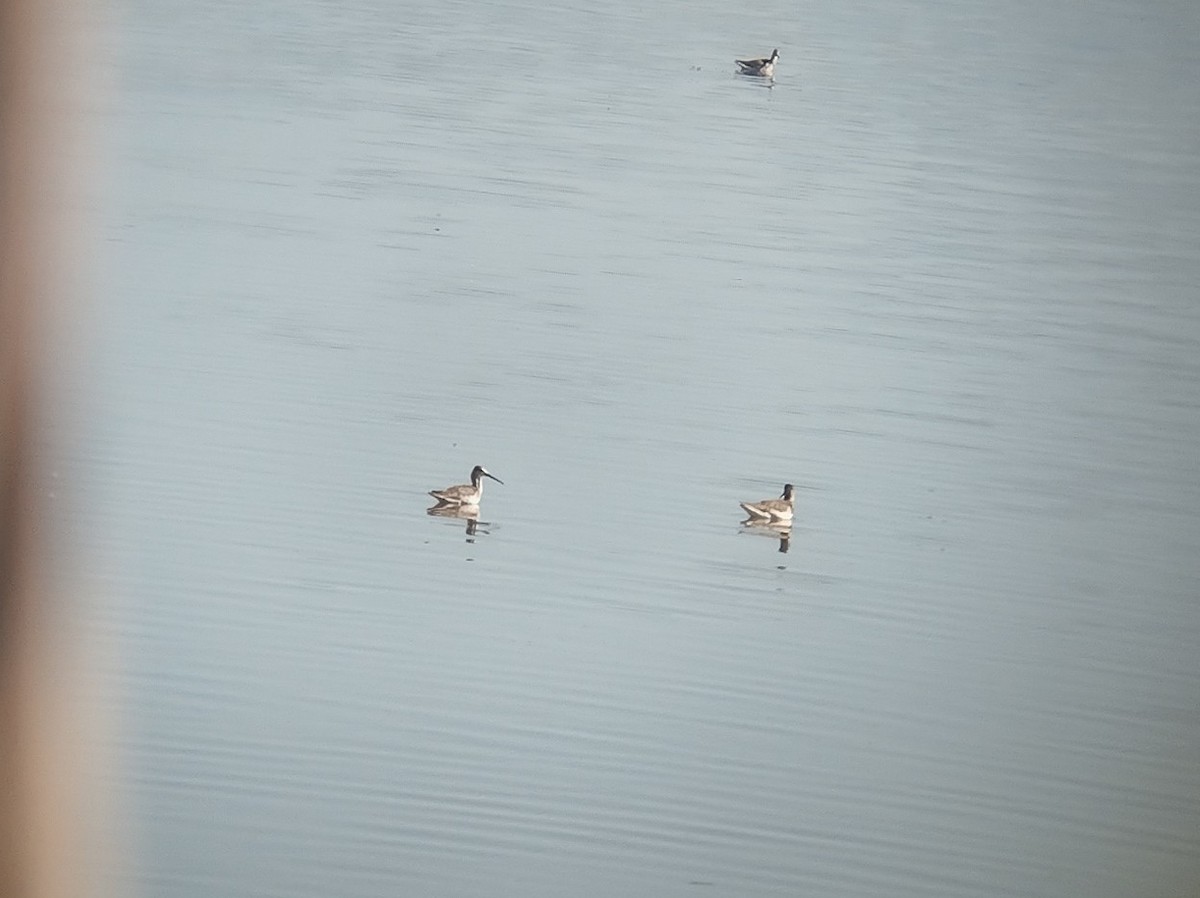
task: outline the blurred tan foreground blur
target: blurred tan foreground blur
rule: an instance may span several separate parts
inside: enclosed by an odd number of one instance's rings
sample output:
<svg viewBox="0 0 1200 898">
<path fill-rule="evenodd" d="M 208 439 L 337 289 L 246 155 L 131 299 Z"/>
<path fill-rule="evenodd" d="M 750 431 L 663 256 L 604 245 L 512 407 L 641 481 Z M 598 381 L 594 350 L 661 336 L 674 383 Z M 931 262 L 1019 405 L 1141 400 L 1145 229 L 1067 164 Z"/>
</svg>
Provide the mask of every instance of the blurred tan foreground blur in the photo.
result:
<svg viewBox="0 0 1200 898">
<path fill-rule="evenodd" d="M 79 204 L 70 158 L 80 143 L 68 138 L 79 129 L 79 115 L 70 113 L 82 70 L 79 54 L 70 51 L 83 35 L 70 24 L 77 9 L 63 0 L 0 0 L 0 777 L 0 895 L 4 898 L 78 898 L 103 892 L 101 870 L 109 866 L 95 848 L 99 825 L 95 727 L 96 702 L 83 699 L 88 680 L 84 671 L 78 596 L 71 595 L 63 566 L 51 548 L 50 518 L 45 507 L 45 426 L 53 376 L 50 332 L 64 313 L 66 283 L 76 263 L 68 249 L 76 224 L 66 210 Z"/>
</svg>

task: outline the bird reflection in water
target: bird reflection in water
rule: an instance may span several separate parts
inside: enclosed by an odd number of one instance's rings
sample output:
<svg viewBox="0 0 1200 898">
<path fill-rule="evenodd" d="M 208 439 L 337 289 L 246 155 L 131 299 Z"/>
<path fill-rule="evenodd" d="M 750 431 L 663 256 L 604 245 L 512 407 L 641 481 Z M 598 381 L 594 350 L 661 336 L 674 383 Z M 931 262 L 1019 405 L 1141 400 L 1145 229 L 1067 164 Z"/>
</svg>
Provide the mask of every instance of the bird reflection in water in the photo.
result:
<svg viewBox="0 0 1200 898">
<path fill-rule="evenodd" d="M 488 529 L 479 529 L 490 527 L 490 522 L 479 522 L 480 509 L 478 505 L 455 505 L 436 504 L 427 509 L 427 514 L 431 516 L 457 519 L 466 521 L 465 530 L 469 542 L 473 542 L 477 533 L 488 534 Z"/>
<path fill-rule="evenodd" d="M 778 539 L 779 543 L 778 552 L 787 553 L 790 547 L 791 529 L 791 521 L 766 521 L 755 518 L 748 518 L 742 522 L 743 532 L 770 538 Z"/>
</svg>

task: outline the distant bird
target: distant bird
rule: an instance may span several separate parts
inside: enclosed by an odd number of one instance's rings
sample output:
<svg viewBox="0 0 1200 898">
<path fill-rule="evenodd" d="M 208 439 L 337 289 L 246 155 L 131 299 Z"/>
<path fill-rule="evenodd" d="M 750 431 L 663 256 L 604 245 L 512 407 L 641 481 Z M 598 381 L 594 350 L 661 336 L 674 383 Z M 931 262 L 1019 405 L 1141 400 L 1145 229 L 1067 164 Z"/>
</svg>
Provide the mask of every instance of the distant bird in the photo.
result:
<svg viewBox="0 0 1200 898">
<path fill-rule="evenodd" d="M 775 64 L 779 56 L 779 49 L 774 49 L 770 57 L 747 60 L 734 60 L 740 68 L 739 74 L 758 76 L 769 78 L 773 77 Z"/>
<path fill-rule="evenodd" d="M 789 483 L 784 485 L 782 496 L 777 499 L 769 499 L 754 503 L 744 502 L 739 504 L 748 514 L 750 519 L 761 521 L 790 521 L 793 517 L 793 485 Z"/>
<path fill-rule="evenodd" d="M 472 470 L 470 476 L 471 483 L 451 486 L 441 490 L 433 490 L 428 493 L 437 500 L 439 506 L 478 506 L 482 496 L 483 488 L 482 477 L 488 477 L 503 485 L 501 480 L 492 475 L 482 466 L 476 465 Z"/>
</svg>

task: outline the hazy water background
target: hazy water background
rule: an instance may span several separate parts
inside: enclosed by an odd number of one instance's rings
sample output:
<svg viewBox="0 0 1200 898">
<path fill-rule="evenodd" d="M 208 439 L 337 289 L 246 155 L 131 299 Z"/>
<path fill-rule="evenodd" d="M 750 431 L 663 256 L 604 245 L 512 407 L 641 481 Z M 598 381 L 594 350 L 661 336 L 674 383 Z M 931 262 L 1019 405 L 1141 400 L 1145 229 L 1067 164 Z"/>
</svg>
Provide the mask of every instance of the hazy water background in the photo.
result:
<svg viewBox="0 0 1200 898">
<path fill-rule="evenodd" d="M 127 4 L 113 29 L 112 178 L 105 195 L 94 420 L 80 460 L 107 631 L 118 641 L 124 786 L 131 815 L 131 891 L 148 896 L 766 895 L 1137 896 L 1194 894 L 1200 879 L 1200 480 L 1200 8 L 1191 3 L 697 3 L 610 7 L 504 2 Z M 476 462 L 494 471 L 479 529 L 425 515 L 427 489 L 461 481 Z M 785 479 L 798 484 L 798 515 L 789 546 L 739 529 L 737 501 L 776 495 Z M 782 51 L 774 88 L 733 76 L 732 57 Z"/>
</svg>

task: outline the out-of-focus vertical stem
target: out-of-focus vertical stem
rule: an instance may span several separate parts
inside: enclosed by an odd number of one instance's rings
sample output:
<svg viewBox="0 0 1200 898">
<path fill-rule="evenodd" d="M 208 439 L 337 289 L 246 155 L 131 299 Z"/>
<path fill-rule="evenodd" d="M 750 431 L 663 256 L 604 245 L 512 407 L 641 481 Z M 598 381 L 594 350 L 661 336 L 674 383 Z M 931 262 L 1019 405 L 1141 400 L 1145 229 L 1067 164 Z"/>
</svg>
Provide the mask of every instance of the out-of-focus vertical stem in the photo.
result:
<svg viewBox="0 0 1200 898">
<path fill-rule="evenodd" d="M 77 700 L 81 667 L 67 602 L 56 591 L 51 569 L 41 464 L 43 401 L 50 381 L 49 324 L 64 269 L 63 175 L 67 153 L 61 139 L 66 119 L 68 84 L 62 72 L 75 71 L 74 64 L 63 65 L 65 3 L 60 0 L 0 0 L 0 896 L 7 898 L 70 898 L 88 894 L 83 833 L 83 750 Z"/>
</svg>

